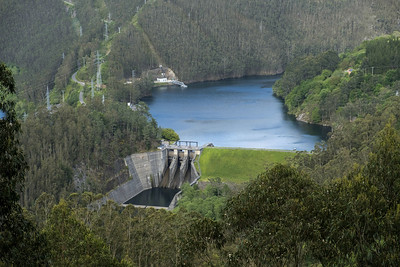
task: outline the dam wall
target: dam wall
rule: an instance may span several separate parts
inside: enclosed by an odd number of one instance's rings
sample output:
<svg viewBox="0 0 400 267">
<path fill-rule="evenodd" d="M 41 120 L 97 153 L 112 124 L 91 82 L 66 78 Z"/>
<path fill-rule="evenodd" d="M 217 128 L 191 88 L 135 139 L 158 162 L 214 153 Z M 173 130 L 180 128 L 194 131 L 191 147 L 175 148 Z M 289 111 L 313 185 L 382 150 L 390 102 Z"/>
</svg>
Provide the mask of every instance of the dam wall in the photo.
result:
<svg viewBox="0 0 400 267">
<path fill-rule="evenodd" d="M 172 188 L 180 188 L 185 181 L 193 185 L 200 177 L 194 163 L 198 158 L 202 150 L 205 146 L 201 147 L 197 147 L 197 142 L 187 141 L 177 141 L 181 143 L 165 146 L 162 150 L 151 152 L 133 154 L 124 158 L 125 164 L 128 168 L 131 179 L 106 194 L 106 196 L 99 200 L 99 204 L 104 204 L 108 200 L 112 200 L 117 203 L 122 204 L 145 190 L 155 187 Z M 195 143 L 195 147 L 191 145 Z"/>
<path fill-rule="evenodd" d="M 134 196 L 147 189 L 160 186 L 160 184 L 163 178 L 166 168 L 168 168 L 168 155 L 167 150 L 161 150 L 161 151 L 142 153 L 135 154 L 125 157 L 125 165 L 128 167 L 130 176 L 132 179 L 112 190 L 101 201 L 105 203 L 109 199 L 122 204 Z"/>
</svg>

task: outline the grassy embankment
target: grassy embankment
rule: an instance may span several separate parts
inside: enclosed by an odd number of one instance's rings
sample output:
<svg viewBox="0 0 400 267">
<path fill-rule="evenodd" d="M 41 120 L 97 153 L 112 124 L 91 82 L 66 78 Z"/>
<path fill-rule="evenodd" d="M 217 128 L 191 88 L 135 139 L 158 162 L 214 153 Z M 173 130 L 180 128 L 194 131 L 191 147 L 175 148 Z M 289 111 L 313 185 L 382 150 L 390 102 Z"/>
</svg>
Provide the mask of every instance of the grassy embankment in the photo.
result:
<svg viewBox="0 0 400 267">
<path fill-rule="evenodd" d="M 205 181 L 210 178 L 220 177 L 225 182 L 243 183 L 256 178 L 259 173 L 263 172 L 268 165 L 276 163 L 284 163 L 290 158 L 294 157 L 295 153 L 291 151 L 277 150 L 238 149 L 220 148 L 205 148 L 202 153 L 200 159 L 201 175 L 201 180 Z"/>
</svg>

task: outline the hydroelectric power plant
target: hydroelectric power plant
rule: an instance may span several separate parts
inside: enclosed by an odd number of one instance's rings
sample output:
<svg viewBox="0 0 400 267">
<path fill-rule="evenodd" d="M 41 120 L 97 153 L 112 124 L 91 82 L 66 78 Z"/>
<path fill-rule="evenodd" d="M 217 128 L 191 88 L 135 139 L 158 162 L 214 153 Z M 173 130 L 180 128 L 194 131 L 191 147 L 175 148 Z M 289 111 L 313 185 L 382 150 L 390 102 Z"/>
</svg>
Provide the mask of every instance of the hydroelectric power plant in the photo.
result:
<svg viewBox="0 0 400 267">
<path fill-rule="evenodd" d="M 108 200 L 112 200 L 120 204 L 124 204 L 128 201 L 146 190 L 154 188 L 158 188 L 179 189 L 183 183 L 187 182 L 191 184 L 195 183 L 200 177 L 195 162 L 198 162 L 202 149 L 210 144 L 199 147 L 197 142 L 191 141 L 177 141 L 175 144 L 162 146 L 159 151 L 134 154 L 125 157 L 124 161 L 129 170 L 130 180 L 111 191 L 100 201 L 104 203 Z M 173 206 L 175 198 L 169 206 Z"/>
</svg>

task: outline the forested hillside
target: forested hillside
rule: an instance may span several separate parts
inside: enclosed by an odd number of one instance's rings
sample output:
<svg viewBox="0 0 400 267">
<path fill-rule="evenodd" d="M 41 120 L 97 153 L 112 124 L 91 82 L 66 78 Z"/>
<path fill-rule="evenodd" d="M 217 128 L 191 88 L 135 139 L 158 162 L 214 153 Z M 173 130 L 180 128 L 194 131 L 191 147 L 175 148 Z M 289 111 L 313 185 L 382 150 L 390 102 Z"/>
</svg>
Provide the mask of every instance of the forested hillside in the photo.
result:
<svg viewBox="0 0 400 267">
<path fill-rule="evenodd" d="M 30 2 L 24 1 L 20 2 L 5 1 L 0 10 L 3 19 L 1 25 L 0 58 L 8 64 L 15 67 L 18 89 L 24 92 L 22 96 L 30 101 L 43 102 L 46 85 L 50 84 L 50 90 L 54 87 L 61 93 L 73 71 L 86 64 L 94 64 L 96 51 L 103 48 L 102 56 L 111 52 L 108 58 L 109 65 L 103 70 L 115 79 L 130 78 L 132 70 L 136 70 L 138 75 L 144 71 L 162 64 L 172 68 L 181 80 L 188 82 L 240 76 L 254 74 L 272 74 L 283 71 L 291 60 L 298 56 L 314 54 L 330 49 L 336 52 L 342 52 L 353 48 L 363 40 L 400 29 L 399 2 L 395 0 L 373 1 L 368 0 L 322 1 L 313 0 L 284 2 L 280 1 L 252 1 L 234 0 L 203 1 L 159 0 L 144 1 L 79 0 L 63 2 L 61 0 L 48 2 L 38 1 Z M 108 39 L 106 48 L 102 44 L 106 37 L 106 23 Z M 114 83 L 114 90 L 120 87 Z"/>
<path fill-rule="evenodd" d="M 354 163 L 360 164 L 365 161 L 371 150 L 371 143 L 387 122 L 392 121 L 393 125 L 399 126 L 398 119 L 400 115 L 400 36 L 397 32 L 395 35 L 380 37 L 373 40 L 364 42 L 351 52 L 341 54 L 340 58 L 332 52 L 325 53 L 315 56 L 304 57 L 294 61 L 289 65 L 281 80 L 274 85 L 274 93 L 284 99 L 288 112 L 297 116 L 297 118 L 309 122 L 326 124 L 332 126 L 332 137 L 316 151 L 313 155 L 299 157 L 299 165 L 314 173 L 316 179 L 331 179 L 343 175 L 351 169 Z M 327 55 L 330 60 L 326 63 Z"/>
<path fill-rule="evenodd" d="M 160 55 L 167 65 L 172 67 L 183 80 L 190 81 L 257 74 L 275 73 L 283 71 L 288 62 L 295 57 L 306 54 L 312 54 L 331 49 L 340 52 L 353 47 L 364 39 L 373 37 L 380 33 L 389 32 L 399 28 L 398 15 L 388 14 L 382 15 L 382 6 L 389 6 L 398 11 L 400 7 L 397 1 L 381 1 L 377 4 L 370 1 L 292 1 L 288 2 L 276 1 L 183 1 L 179 0 L 169 1 L 157 0 L 145 5 L 139 16 L 139 22 L 145 30 Z"/>
<path fill-rule="evenodd" d="M 269 1 L 225 0 L 133 0 L 13 1 L 3 0 L 0 4 L 0 60 L 6 62 L 16 77 L 16 86 L 9 70 L 0 63 L 0 109 L 6 114 L 0 121 L 0 199 L 0 265 L 145 266 L 305 266 L 314 265 L 335 266 L 400 266 L 400 197 L 400 122 L 400 41 L 398 33 L 373 39 L 383 33 L 391 34 L 400 28 L 400 2 L 396 0 Z M 273 74 L 287 70 L 273 90 L 284 100 L 289 112 L 308 122 L 330 125 L 333 130 L 329 140 L 317 146 L 312 153 L 297 153 L 290 166 L 282 165 L 271 166 L 256 179 L 232 190 L 219 179 L 211 179 L 205 189 L 184 187 L 182 200 L 174 212 L 120 206 L 110 201 L 102 207 L 93 202 L 128 177 L 122 158 L 132 153 L 155 149 L 162 131 L 139 99 L 150 94 L 153 81 L 148 71 L 160 65 L 170 67 L 181 80 L 190 82 L 256 74 Z M 50 91 L 46 110 L 45 90 L 48 84 Z M 71 75 L 77 71 L 78 82 L 71 80 Z M 136 104 L 127 108 L 126 101 Z"/>
<path fill-rule="evenodd" d="M 18 1 L 6 1 L 2 0 L 0 6 L 0 15 L 1 19 L 0 28 L 0 60 L 5 62 L 12 67 L 17 79 L 17 89 L 22 98 L 30 101 L 43 100 L 46 92 L 46 85 L 51 84 L 63 59 L 62 54 L 67 55 L 72 44 L 78 35 L 73 28 L 71 18 L 62 1 L 44 0 L 46 1 L 30 1 L 26 0 Z"/>
<path fill-rule="evenodd" d="M 72 262 L 83 262 L 87 264 L 98 264 L 100 256 L 108 264 L 130 266 L 174 266 L 178 265 L 193 266 L 207 265 L 222 266 L 281 266 L 285 265 L 306 266 L 312 265 L 335 266 L 396 266 L 400 263 L 398 193 L 399 187 L 400 135 L 391 125 L 387 125 L 377 136 L 372 152 L 364 164 L 353 169 L 352 173 L 322 185 L 318 183 L 307 174 L 292 167 L 277 165 L 262 173 L 242 190 L 233 194 L 218 182 L 212 181 L 202 193 L 197 189 L 184 188 L 185 203 L 175 213 L 162 210 L 136 208 L 132 206 L 122 207 L 110 201 L 102 208 L 86 206 L 96 198 L 92 193 L 73 194 L 58 203 L 52 195 L 44 193 L 35 202 L 35 219 L 51 249 L 46 259 L 61 265 Z"/>
<path fill-rule="evenodd" d="M 128 172 L 123 161 L 124 157 L 133 153 L 147 150 L 156 146 L 156 141 L 160 135 L 157 123 L 151 117 L 145 107 L 140 107 L 135 112 L 123 105 L 117 103 L 109 102 L 103 105 L 99 97 L 87 105 L 76 108 L 65 105 L 50 113 L 46 110 L 39 111 L 36 115 L 28 116 L 27 120 L 23 123 L 21 140 L 29 167 L 24 192 L 23 203 L 27 206 L 32 205 L 34 200 L 43 192 L 52 193 L 57 199 L 71 192 L 78 192 L 89 191 L 99 193 L 105 193 L 128 179 Z"/>
</svg>

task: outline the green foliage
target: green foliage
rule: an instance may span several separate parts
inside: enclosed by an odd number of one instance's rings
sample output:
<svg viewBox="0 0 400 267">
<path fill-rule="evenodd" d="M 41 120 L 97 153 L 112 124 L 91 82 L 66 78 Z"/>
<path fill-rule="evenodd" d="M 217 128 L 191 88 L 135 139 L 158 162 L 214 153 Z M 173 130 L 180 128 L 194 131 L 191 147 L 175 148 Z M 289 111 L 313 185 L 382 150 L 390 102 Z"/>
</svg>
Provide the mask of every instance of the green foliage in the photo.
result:
<svg viewBox="0 0 400 267">
<path fill-rule="evenodd" d="M 26 178 L 27 182 L 23 196 L 23 203 L 30 206 L 40 196 L 43 191 L 54 195 L 57 199 L 69 192 L 87 190 L 104 193 L 113 188 L 118 184 L 128 179 L 128 173 L 124 165 L 122 158 L 133 153 L 153 148 L 158 145 L 159 131 L 157 124 L 148 112 L 145 106 L 138 105 L 138 111 L 133 111 L 123 104 L 110 101 L 103 105 L 100 98 L 94 98 L 94 100 L 78 108 L 74 108 L 64 105 L 50 113 L 46 110 L 41 110 L 35 114 L 29 115 L 23 126 L 23 131 L 21 137 L 21 143 L 26 149 L 26 159 L 30 167 Z"/>
<path fill-rule="evenodd" d="M 324 72 L 323 76 L 330 76 L 328 71 L 334 71 L 339 63 L 339 57 L 335 52 L 329 51 L 320 54 L 316 56 L 308 56 L 293 60 L 288 66 L 281 80 L 275 84 L 273 88 L 276 95 L 285 99 L 289 94 L 296 86 L 300 85 L 302 81 L 309 79 Z M 309 90 L 304 91 L 303 89 L 300 100 L 304 100 L 305 97 Z"/>
<path fill-rule="evenodd" d="M 21 127 L 16 117 L 15 108 L 15 103 L 13 96 L 15 89 L 14 80 L 10 70 L 5 67 L 4 63 L 0 63 L 0 109 L 5 114 L 3 118 L 0 119 L 0 137 L 2 141 L 0 144 L 0 160 L 1 164 L 0 168 L 1 182 L 1 208 L 2 220 L 7 218 L 6 214 L 10 213 L 18 206 L 17 202 L 19 198 L 17 188 L 22 184 L 24 177 L 24 173 L 26 169 L 26 165 L 17 137 Z"/>
<path fill-rule="evenodd" d="M 49 216 L 45 215 L 53 205 L 53 197 L 44 193 L 36 203 L 37 218 L 40 225 L 45 225 L 44 231 L 50 245 L 52 262 L 89 265 L 102 264 L 117 265 L 119 261 L 132 265 L 174 266 L 178 265 L 193 266 L 209 265 L 250 266 L 299 266 L 310 265 L 337 266 L 397 266 L 400 261 L 400 230 L 398 189 L 400 176 L 398 176 L 400 135 L 390 124 L 380 132 L 368 161 L 364 165 L 354 167 L 350 174 L 320 186 L 305 173 L 288 166 L 278 164 L 261 174 L 241 191 L 229 198 L 222 212 L 222 222 L 210 219 L 210 212 L 219 210 L 218 202 L 230 194 L 218 179 L 212 180 L 202 191 L 188 185 L 183 187 L 183 196 L 178 210 L 173 213 L 161 210 L 135 208 L 131 205 L 123 207 L 109 201 L 104 206 L 95 208 L 95 197 L 92 193 L 71 194 L 67 203 L 63 200 L 53 208 Z M 87 209 L 89 202 L 92 208 Z"/>
<path fill-rule="evenodd" d="M 285 99 L 285 104 L 288 108 L 288 112 L 295 115 L 303 120 L 313 123 L 320 123 L 332 125 L 345 118 L 351 120 L 373 113 L 376 103 L 385 101 L 388 97 L 388 92 L 392 91 L 393 84 L 400 78 L 398 53 L 400 55 L 400 40 L 393 35 L 381 37 L 364 43 L 358 47 L 353 52 L 342 55 L 338 65 L 339 58 L 331 54 L 321 54 L 315 57 L 300 58 L 291 62 L 281 80 L 274 85 L 274 93 Z M 318 66 L 329 66 L 328 70 L 318 70 Z M 346 73 L 351 68 L 351 74 Z"/>
<path fill-rule="evenodd" d="M 144 2 L 139 0 L 122 0 L 118 1 L 104 0 L 76 0 L 73 4 L 61 1 L 30 2 L 25 0 L 17 2 L 7 1 L 3 3 L 0 15 L 5 18 L 0 27 L 0 48 L 0 58 L 15 67 L 20 95 L 26 100 L 38 103 L 42 101 L 45 88 L 47 83 L 59 93 L 67 84 L 72 73 L 86 62 L 87 66 L 87 76 L 95 73 L 94 55 L 98 49 L 108 64 L 104 77 L 106 82 L 113 78 L 119 81 L 130 76 L 132 69 L 136 70 L 139 75 L 148 69 L 156 67 L 161 64 L 172 68 L 180 79 L 190 82 L 258 74 L 274 74 L 282 72 L 295 57 L 315 54 L 328 49 L 340 52 L 348 50 L 366 38 L 399 30 L 397 12 L 398 8 L 396 0 L 387 0 L 371 6 L 363 0 L 352 1 L 348 0 L 329 2 L 311 0 L 303 1 L 294 1 L 284 4 L 277 0 L 265 2 L 260 0 L 249 2 L 241 0 L 230 1 L 224 0 L 218 2 L 207 0 L 201 2 L 178 0 L 171 1 L 157 0 Z M 109 39 L 104 38 L 106 21 L 107 22 Z M 392 64 L 397 64 L 395 59 Z"/>
<path fill-rule="evenodd" d="M 113 42 L 113 46 L 111 52 L 108 57 L 110 63 L 113 76 L 119 79 L 126 78 L 130 78 L 133 70 L 135 70 L 136 77 L 140 77 L 143 72 L 153 68 L 158 67 L 157 63 L 152 54 L 147 43 L 144 38 L 144 33 L 137 29 L 132 25 L 128 25 L 126 29 L 120 34 L 118 34 Z"/>
<path fill-rule="evenodd" d="M 168 141 L 174 142 L 180 140 L 180 138 L 179 136 L 173 129 L 169 128 L 162 128 L 161 133 L 161 138 L 162 138 Z"/>
<path fill-rule="evenodd" d="M 44 229 L 44 232 L 47 238 L 51 254 L 51 263 L 56 266 L 119 266 L 118 262 L 113 258 L 109 250 L 104 242 L 90 231 L 87 227 L 74 216 L 73 211 L 69 208 L 64 200 L 61 200 L 60 203 L 53 208 L 49 218 Z"/>
<path fill-rule="evenodd" d="M 398 46 L 400 42 L 396 36 L 384 36 L 371 41 L 367 41 L 351 52 L 341 55 L 340 62 L 337 69 L 332 72 L 324 71 L 319 75 L 303 80 L 300 84 L 293 87 L 285 98 L 285 103 L 289 112 L 308 122 L 331 125 L 333 134 L 326 144 L 316 148 L 313 155 L 299 154 L 296 158 L 296 162 L 303 170 L 307 170 L 313 178 L 319 181 L 332 179 L 343 176 L 350 171 L 354 163 L 363 164 L 366 160 L 371 149 L 371 145 L 378 132 L 382 130 L 392 115 L 396 118 L 399 114 L 399 98 L 395 95 L 399 88 L 399 68 L 391 64 L 389 58 L 396 60 L 397 55 L 400 51 Z M 297 72 L 288 70 L 280 83 L 284 83 L 285 76 L 290 77 Z M 372 76 L 371 62 L 378 67 Z M 353 69 L 350 75 L 346 72 L 349 68 Z M 387 55 L 383 55 L 384 51 L 388 51 Z"/>
<path fill-rule="evenodd" d="M 257 266 L 270 265 L 302 265 L 306 262 L 313 262 L 328 266 L 396 266 L 400 263 L 399 252 L 399 208 L 400 201 L 397 195 L 400 175 L 398 176 L 400 135 L 391 125 L 387 125 L 379 134 L 374 148 L 367 162 L 361 166 L 357 166 L 346 176 L 319 186 L 304 174 L 292 168 L 280 165 L 274 167 L 262 174 L 242 191 L 228 201 L 225 211 L 228 243 L 236 244 L 226 248 L 230 254 L 230 265 L 241 265 L 245 263 Z"/>
<path fill-rule="evenodd" d="M 203 190 L 200 190 L 197 185 L 191 186 L 187 183 L 182 185 L 182 198 L 178 202 L 177 211 L 197 212 L 203 216 L 210 219 L 219 221 L 223 218 L 223 213 L 222 211 L 225 205 L 227 199 L 231 194 L 231 190 L 227 185 L 222 183 L 220 177 L 215 179 L 210 179 L 210 181 Z"/>
<path fill-rule="evenodd" d="M 12 1 L 3 1 L 0 11 L 0 16 L 2 20 L 0 27 L 0 34 L 2 37 L 0 41 L 0 59 L 16 66 L 21 70 L 16 75 L 19 93 L 25 99 L 36 102 L 42 99 L 47 84 L 52 82 L 59 66 L 62 62 L 62 53 L 68 54 L 68 49 L 70 49 L 77 36 L 73 30 L 71 20 L 62 1 L 45 0 L 40 2 L 23 0 L 18 2 Z"/>
<path fill-rule="evenodd" d="M 277 165 L 261 175 L 236 196 L 229 200 L 225 211 L 227 224 L 232 231 L 232 239 L 238 244 L 230 259 L 230 264 L 240 266 L 246 263 L 257 266 L 274 265 L 292 265 L 299 266 L 311 252 L 313 242 L 318 240 L 318 220 L 316 216 L 319 207 L 318 200 L 318 186 L 306 176 L 289 167 Z"/>
<path fill-rule="evenodd" d="M 385 21 L 387 26 L 397 28 L 395 21 L 397 16 L 387 10 L 381 13 L 383 5 L 391 6 L 395 9 L 396 4 L 391 0 L 370 9 L 359 1 L 337 1 L 333 2 L 315 1 L 294 1 L 284 4 L 279 1 L 253 1 L 249 3 L 245 1 L 213 1 L 209 0 L 200 2 L 179 0 L 171 1 L 156 0 L 144 5 L 138 15 L 138 22 L 148 36 L 158 54 L 166 65 L 171 67 L 182 80 L 189 81 L 196 81 L 208 79 L 216 79 L 254 74 L 281 72 L 294 57 L 313 54 L 329 49 L 337 51 L 343 51 L 361 42 L 364 37 L 386 32 L 378 22 L 370 20 L 372 14 L 391 14 L 390 19 Z M 377 28 L 371 29 L 365 25 L 375 24 Z"/>
<path fill-rule="evenodd" d="M 52 255 L 52 260 L 56 261 L 61 264 L 69 260 L 73 263 L 81 262 L 86 265 L 100 264 L 100 266 L 111 264 L 117 265 L 118 262 L 132 266 L 199 266 L 205 264 L 218 264 L 218 249 L 222 247 L 225 241 L 221 224 L 193 213 L 186 213 L 180 212 L 174 213 L 164 210 L 136 208 L 131 205 L 123 207 L 113 202 L 107 202 L 104 206 L 93 209 L 87 209 L 87 201 L 93 201 L 91 193 L 71 194 L 67 202 L 63 200 L 54 207 L 50 217 L 47 221 L 45 228 L 46 235 L 53 246 Z M 77 243 L 74 247 L 73 242 Z M 99 262 L 103 259 L 104 263 Z"/>
<path fill-rule="evenodd" d="M 321 202 L 324 207 L 321 211 L 321 237 L 326 241 L 317 252 L 321 254 L 321 261 L 328 265 L 349 265 L 394 266 L 399 264 L 399 230 L 397 226 L 399 221 L 398 213 L 399 199 L 394 193 L 399 187 L 398 162 L 400 158 L 398 151 L 400 143 L 399 134 L 391 125 L 387 125 L 380 133 L 376 141 L 376 146 L 364 167 L 354 169 L 346 178 L 338 180 L 328 185 Z"/>
<path fill-rule="evenodd" d="M 314 108 L 311 115 L 311 119 L 312 123 L 317 123 L 321 122 L 321 118 L 319 109 L 318 108 Z"/>
<path fill-rule="evenodd" d="M 46 255 L 45 242 L 42 236 L 37 232 L 31 221 L 29 221 L 23 213 L 19 201 L 20 195 L 24 180 L 24 176 L 27 166 L 20 146 L 19 145 L 18 135 L 20 131 L 20 124 L 16 117 L 14 97 L 15 89 L 14 79 L 10 70 L 6 68 L 5 63 L 0 63 L 0 110 L 5 113 L 5 117 L 0 118 L 0 219 L 0 266 L 2 262 L 9 265 L 23 265 L 28 262 L 34 265 L 46 264 Z"/>
<path fill-rule="evenodd" d="M 139 80 L 135 81 L 135 86 L 138 90 L 140 93 L 140 95 L 141 97 L 146 96 L 150 96 L 151 94 L 151 89 L 153 88 L 154 84 L 153 80 L 151 77 L 142 75 L 142 78 Z"/>
<path fill-rule="evenodd" d="M 56 103 L 82 58 L 89 62 L 78 75 L 87 82 L 95 75 L 94 53 L 99 50 L 106 61 L 102 68 L 109 95 L 120 102 L 134 102 L 151 93 L 152 79 L 144 74 L 146 70 L 161 64 L 169 66 L 186 82 L 256 74 L 270 74 L 288 70 L 274 88 L 276 95 L 284 98 L 290 112 L 312 122 L 333 125 L 333 136 L 327 143 L 317 147 L 313 154 L 297 154 L 295 162 L 304 172 L 280 165 L 270 169 L 228 202 L 225 225 L 211 219 L 221 219 L 228 191 L 217 182 L 202 191 L 185 187 L 181 208 L 196 213 L 141 210 L 109 203 L 97 211 L 85 208 L 98 197 L 93 193 L 73 194 L 53 208 L 57 200 L 70 192 L 88 190 L 104 192 L 128 178 L 121 157 L 155 147 L 160 130 L 143 105 L 133 112 L 123 105 L 110 101 L 103 106 L 99 98 L 75 109 L 65 104 L 51 113 L 39 109 L 29 114 L 20 136 L 30 168 L 22 198 L 24 205 L 34 205 L 38 226 L 44 228 L 45 236 L 37 232 L 17 203 L 25 165 L 16 136 L 20 128 L 14 109 L 15 101 L 13 82 L 9 71 L 1 71 L 0 109 L 6 111 L 6 119 L 0 119 L 0 175 L 1 181 L 0 264 L 25 265 L 118 265 L 119 261 L 139 266 L 216 265 L 301 265 L 311 261 L 325 265 L 394 266 L 399 265 L 399 147 L 398 133 L 389 127 L 379 134 L 390 117 L 400 118 L 400 99 L 394 95 L 400 88 L 398 37 L 390 36 L 366 42 L 354 50 L 338 57 L 336 52 L 344 51 L 368 37 L 398 29 L 398 1 L 387 0 L 371 5 L 362 0 L 328 1 L 211 1 L 164 0 L 144 1 L 76 0 L 74 5 L 45 0 L 39 3 L 7 1 L 0 7 L 0 17 L 4 18 L 0 27 L 0 57 L 14 66 L 21 96 L 26 100 L 18 105 L 18 113 L 34 109 L 29 101 L 42 101 L 45 84 L 55 82 L 52 101 Z M 266 168 L 266 162 L 281 161 L 290 154 L 267 151 L 205 150 L 201 158 L 203 177 L 220 177 L 224 180 L 247 181 Z M 131 88 L 123 84 L 133 69 L 143 74 Z M 80 88 L 67 91 L 67 103 L 76 107 Z M 104 23 L 110 12 L 109 41 L 104 41 Z M 306 176 L 305 171 L 318 181 L 327 183 L 321 187 Z M 79 24 L 83 30 L 83 37 L 76 33 Z M 287 65 L 295 56 L 304 57 Z M 328 48 L 336 51 L 316 54 Z M 349 76 L 345 71 L 349 68 L 355 69 Z M 364 167 L 353 169 L 354 162 Z M 376 138 L 376 146 L 372 151 L 371 144 Z M 392 124 L 399 128 L 399 122 L 395 119 Z M 346 178 L 328 182 L 339 177 Z"/>
<path fill-rule="evenodd" d="M 391 36 L 389 37 L 383 37 L 367 42 L 366 47 L 366 57 L 363 63 L 363 67 L 367 69 L 371 69 L 375 74 L 380 74 L 385 72 L 391 69 L 398 69 L 400 66 L 400 37 Z"/>
<path fill-rule="evenodd" d="M 222 225 L 208 218 L 197 218 L 192 220 L 187 230 L 183 232 L 179 243 L 181 251 L 181 265 L 194 266 L 200 264 L 212 266 L 221 264 L 221 259 L 213 259 L 212 253 L 215 253 L 214 249 L 220 249 L 224 245 L 226 240 L 224 238 Z"/>
<path fill-rule="evenodd" d="M 400 197 L 398 193 L 400 189 L 400 136 L 393 127 L 392 125 L 388 124 L 382 131 L 378 133 L 374 146 L 374 152 L 370 157 L 369 161 L 366 167 L 366 174 L 382 193 L 390 206 L 395 207 L 400 201 Z"/>
</svg>

